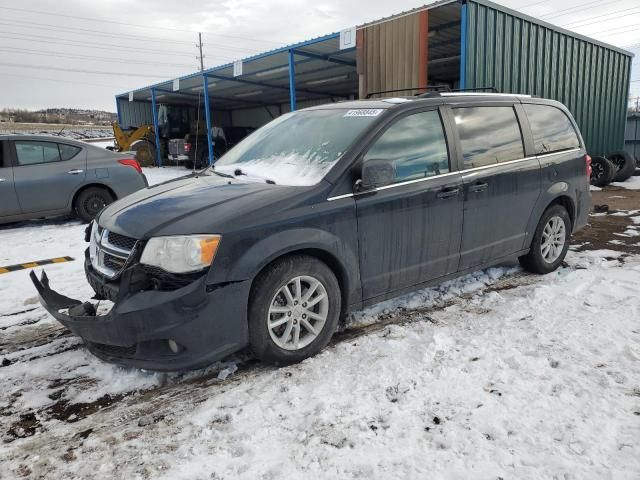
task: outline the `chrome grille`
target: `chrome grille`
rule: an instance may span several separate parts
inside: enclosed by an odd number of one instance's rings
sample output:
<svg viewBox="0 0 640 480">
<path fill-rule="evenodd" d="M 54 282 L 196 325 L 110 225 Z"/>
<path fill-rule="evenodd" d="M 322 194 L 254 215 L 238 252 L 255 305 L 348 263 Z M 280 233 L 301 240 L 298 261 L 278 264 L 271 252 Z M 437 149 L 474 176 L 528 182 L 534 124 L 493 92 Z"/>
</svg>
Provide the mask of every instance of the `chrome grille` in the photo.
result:
<svg viewBox="0 0 640 480">
<path fill-rule="evenodd" d="M 137 241 L 136 239 L 128 237 L 113 232 L 109 232 L 107 237 L 109 244 L 110 244 L 119 248 L 124 249 L 131 251 L 134 247 Z"/>
<path fill-rule="evenodd" d="M 111 279 L 116 278 L 124 269 L 128 264 L 137 243 L 136 239 L 122 235 L 97 227 L 97 231 L 92 231 L 90 248 L 92 265 L 96 271 Z"/>
</svg>

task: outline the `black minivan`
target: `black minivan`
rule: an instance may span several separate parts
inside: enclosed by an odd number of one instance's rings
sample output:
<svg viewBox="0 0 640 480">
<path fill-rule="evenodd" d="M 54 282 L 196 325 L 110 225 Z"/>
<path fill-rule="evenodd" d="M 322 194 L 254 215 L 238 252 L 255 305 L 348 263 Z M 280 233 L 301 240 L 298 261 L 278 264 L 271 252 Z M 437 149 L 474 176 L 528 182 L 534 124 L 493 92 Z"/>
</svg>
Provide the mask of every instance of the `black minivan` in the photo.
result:
<svg viewBox="0 0 640 480">
<path fill-rule="evenodd" d="M 196 174 L 139 191 L 105 208 L 87 231 L 86 276 L 96 293 L 95 300 L 112 300 L 110 312 L 98 315 L 94 304 L 65 297 L 50 289 L 47 276 L 30 274 L 47 311 L 84 340 L 91 352 L 106 360 L 153 370 L 178 370 L 203 366 L 248 346 L 263 361 L 280 365 L 300 361 L 325 348 L 344 313 L 516 257 L 527 270 L 543 274 L 555 270 L 565 257 L 572 233 L 586 224 L 590 207 L 590 160 L 574 119 L 563 105 L 554 101 L 505 94 L 431 93 L 419 97 L 349 102 L 319 106 L 283 115 L 250 135 L 211 167 Z"/>
</svg>

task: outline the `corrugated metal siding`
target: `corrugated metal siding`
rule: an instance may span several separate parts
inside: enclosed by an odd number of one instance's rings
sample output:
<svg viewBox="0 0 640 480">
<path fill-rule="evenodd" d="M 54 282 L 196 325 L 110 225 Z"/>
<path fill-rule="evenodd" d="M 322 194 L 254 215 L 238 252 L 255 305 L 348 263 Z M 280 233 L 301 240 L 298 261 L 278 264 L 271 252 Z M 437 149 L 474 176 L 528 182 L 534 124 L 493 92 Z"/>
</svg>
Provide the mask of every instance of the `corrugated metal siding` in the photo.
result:
<svg viewBox="0 0 640 480">
<path fill-rule="evenodd" d="M 625 150 L 635 157 L 637 161 L 640 161 L 640 114 L 629 115 L 626 122 L 625 141 Z"/>
<path fill-rule="evenodd" d="M 599 155 L 623 148 L 627 99 L 630 77 L 631 57 L 623 53 L 535 22 L 529 18 L 520 17 L 511 12 L 504 12 L 495 7 L 469 1 L 467 5 L 466 88 L 496 87 L 499 92 L 529 94 L 561 101 L 570 109 L 579 125 L 590 153 Z"/>
<path fill-rule="evenodd" d="M 364 85 L 361 84 L 361 95 L 365 97 L 366 93 L 419 86 L 420 79 L 419 70 L 420 61 L 419 34 L 420 26 L 419 22 L 420 14 L 416 13 L 385 22 L 373 25 L 365 28 L 363 32 L 363 42 L 364 54 L 360 57 L 365 65 L 359 66 L 359 71 L 364 72 Z"/>
<path fill-rule="evenodd" d="M 122 128 L 137 127 L 146 124 L 153 124 L 153 117 L 151 104 L 150 102 L 136 101 L 130 102 L 126 99 L 118 98 L 117 100 L 119 105 L 121 120 L 120 125 Z"/>
</svg>

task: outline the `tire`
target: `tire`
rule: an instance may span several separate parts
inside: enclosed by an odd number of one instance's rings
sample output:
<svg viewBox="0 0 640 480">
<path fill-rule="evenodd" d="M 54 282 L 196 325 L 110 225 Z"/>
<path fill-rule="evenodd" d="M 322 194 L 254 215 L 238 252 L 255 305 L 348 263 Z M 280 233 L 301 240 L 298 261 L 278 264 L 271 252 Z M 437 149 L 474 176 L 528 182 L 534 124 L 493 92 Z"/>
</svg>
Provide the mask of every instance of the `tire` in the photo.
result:
<svg viewBox="0 0 640 480">
<path fill-rule="evenodd" d="M 541 218 L 534 234 L 529 253 L 519 258 L 519 262 L 524 269 L 532 273 L 547 274 L 557 269 L 561 264 L 565 257 L 569 246 L 572 227 L 571 221 L 567 211 L 562 205 L 553 205 L 544 212 Z M 549 233 L 549 230 L 557 232 L 557 240 L 562 230 L 565 234 L 561 244 L 554 248 L 549 249 L 545 255 L 545 247 L 550 244 L 544 238 L 545 232 Z M 553 237 L 549 241 L 553 241 Z"/>
<path fill-rule="evenodd" d="M 206 150 L 202 150 L 198 152 L 198 156 L 197 160 L 195 164 L 196 169 L 199 170 L 204 169 L 207 165 L 208 167 L 208 151 Z"/>
<path fill-rule="evenodd" d="M 194 166 L 194 163 L 191 161 L 187 161 L 184 163 L 184 167 L 189 170 L 193 170 Z"/>
<path fill-rule="evenodd" d="M 285 365 L 299 362 L 318 353 L 328 344 L 337 326 L 341 310 L 341 294 L 339 284 L 334 274 L 328 266 L 315 258 L 303 255 L 291 255 L 278 260 L 264 270 L 256 279 L 251 291 L 249 305 L 249 339 L 250 347 L 258 359 L 265 363 L 277 365 Z M 312 290 L 309 303 L 316 301 L 315 305 L 305 308 L 305 295 Z M 300 280 L 301 292 L 297 289 L 296 278 Z M 287 299 L 284 289 L 288 290 L 291 298 Z M 307 326 L 318 329 L 313 333 Z M 269 328 L 269 323 L 276 324 Z"/>
<path fill-rule="evenodd" d="M 156 166 L 156 148 L 154 144 L 146 140 L 142 140 L 135 143 L 131 146 L 131 150 L 135 152 L 135 158 L 142 167 L 149 167 Z"/>
<path fill-rule="evenodd" d="M 107 189 L 100 187 L 90 187 L 80 192 L 80 193 L 76 198 L 74 204 L 74 209 L 78 217 L 85 223 L 90 223 L 102 209 L 114 201 L 112 194 Z"/>
<path fill-rule="evenodd" d="M 624 182 L 635 173 L 635 160 L 627 151 L 618 151 L 612 153 L 607 156 L 610 161 L 616 166 L 617 172 L 614 176 L 613 182 Z"/>
<path fill-rule="evenodd" d="M 590 181 L 591 185 L 599 187 L 603 187 L 611 183 L 617 171 L 615 165 L 605 157 L 596 156 L 592 158 L 592 171 Z"/>
</svg>

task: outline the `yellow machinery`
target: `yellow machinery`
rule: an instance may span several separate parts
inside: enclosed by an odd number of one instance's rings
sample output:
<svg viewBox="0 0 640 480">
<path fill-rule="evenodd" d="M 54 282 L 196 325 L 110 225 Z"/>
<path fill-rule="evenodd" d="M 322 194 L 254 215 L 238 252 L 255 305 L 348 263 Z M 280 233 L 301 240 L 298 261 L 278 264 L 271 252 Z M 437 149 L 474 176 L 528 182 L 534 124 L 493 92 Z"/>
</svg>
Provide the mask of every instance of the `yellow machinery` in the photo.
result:
<svg viewBox="0 0 640 480">
<path fill-rule="evenodd" d="M 126 151 L 134 151 L 139 164 L 143 166 L 151 166 L 155 165 L 156 157 L 156 150 L 154 129 L 152 125 L 143 125 L 131 130 L 124 131 L 117 122 L 113 122 L 112 124 L 116 145 L 115 151 L 121 152 Z"/>
</svg>

